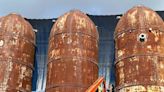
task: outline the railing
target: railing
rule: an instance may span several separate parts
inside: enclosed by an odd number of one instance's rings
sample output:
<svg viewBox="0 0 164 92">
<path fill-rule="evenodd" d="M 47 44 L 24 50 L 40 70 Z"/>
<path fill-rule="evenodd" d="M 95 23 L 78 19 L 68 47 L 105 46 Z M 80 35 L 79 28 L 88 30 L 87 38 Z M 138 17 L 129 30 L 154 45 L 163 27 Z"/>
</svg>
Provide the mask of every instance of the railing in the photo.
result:
<svg viewBox="0 0 164 92">
<path fill-rule="evenodd" d="M 87 92 L 96 92 L 101 84 L 103 83 L 104 87 L 103 86 L 103 91 L 101 92 L 106 92 L 106 87 L 104 77 L 101 77 L 97 79 L 86 91 Z"/>
</svg>

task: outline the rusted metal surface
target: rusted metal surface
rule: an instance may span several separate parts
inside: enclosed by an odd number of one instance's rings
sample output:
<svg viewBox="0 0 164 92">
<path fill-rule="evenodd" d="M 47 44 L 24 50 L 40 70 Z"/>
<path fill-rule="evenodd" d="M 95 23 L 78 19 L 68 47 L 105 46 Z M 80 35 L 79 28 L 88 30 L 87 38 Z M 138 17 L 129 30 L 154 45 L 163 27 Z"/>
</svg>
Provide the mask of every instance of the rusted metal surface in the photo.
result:
<svg viewBox="0 0 164 92">
<path fill-rule="evenodd" d="M 143 6 L 138 6 L 131 9 L 126 13 L 124 14 L 118 23 L 115 32 L 115 42 L 116 46 L 115 47 L 116 51 L 115 57 L 116 55 L 116 60 L 115 64 L 116 68 L 116 92 L 164 92 L 164 32 L 164 25 L 163 21 L 159 16 L 157 13 L 150 9 Z"/>
<path fill-rule="evenodd" d="M 1 18 L 0 19 L 0 92 L 31 92 L 32 80 L 31 82 L 33 68 L 34 54 L 34 43 L 35 35 L 33 31 L 32 26 L 19 15 L 15 14 L 10 14 L 6 16 Z"/>
<path fill-rule="evenodd" d="M 98 40 L 99 38 L 97 30 L 94 24 L 86 15 L 81 12 L 77 10 L 74 10 L 67 13 L 60 17 L 59 18 L 54 25 L 52 29 L 50 34 L 48 54 L 48 70 L 47 81 L 46 92 L 85 92 L 85 90 L 97 80 L 98 76 Z"/>
</svg>

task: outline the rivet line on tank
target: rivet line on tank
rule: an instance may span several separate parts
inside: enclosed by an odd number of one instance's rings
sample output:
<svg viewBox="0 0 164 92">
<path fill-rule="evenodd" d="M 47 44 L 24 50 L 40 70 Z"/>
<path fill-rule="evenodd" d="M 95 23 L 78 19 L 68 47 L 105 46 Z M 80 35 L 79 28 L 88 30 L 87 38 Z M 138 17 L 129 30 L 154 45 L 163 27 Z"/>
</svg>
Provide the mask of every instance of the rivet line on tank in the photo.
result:
<svg viewBox="0 0 164 92">
<path fill-rule="evenodd" d="M 15 59 L 0 59 L 0 62 L 6 62 L 7 61 L 15 63 L 26 66 L 32 70 L 34 70 L 34 68 L 32 64 L 27 64 L 21 61 L 19 61 Z"/>
<path fill-rule="evenodd" d="M 60 56 L 62 57 L 55 59 L 57 58 L 51 58 L 47 64 L 47 65 L 52 62 L 57 62 L 57 60 L 64 59 L 70 59 L 74 58 L 82 60 L 89 61 L 94 64 L 98 67 L 98 63 L 96 62 L 97 61 L 91 58 L 85 57 L 85 58 L 78 56 L 74 57 L 70 56 Z"/>
<path fill-rule="evenodd" d="M 30 39 L 26 37 L 21 35 L 18 35 L 17 37 L 30 43 L 35 46 L 36 46 L 36 43 L 30 40 L 28 40 Z M 0 34 L 0 38 L 2 35 L 8 37 L 13 37 L 14 34 L 7 32 L 4 34 Z"/>
<path fill-rule="evenodd" d="M 32 92 L 27 90 L 26 90 L 22 88 L 23 89 L 11 88 L 13 87 L 9 87 L 8 86 L 7 91 L 10 90 L 16 90 L 16 92 Z M 0 92 L 2 91 L 3 92 L 7 90 L 0 90 Z M 3 88 L 3 86 L 0 86 L 0 88 Z"/>
<path fill-rule="evenodd" d="M 123 31 L 119 32 L 114 32 L 114 39 L 120 35 L 124 33 L 131 32 L 135 32 L 133 31 L 140 30 L 135 28 L 133 29 L 123 29 Z M 159 29 L 158 25 L 157 27 L 150 28 L 153 29 L 151 31 L 155 30 L 159 30 L 159 31 L 160 32 L 164 32 L 163 30 L 160 30 Z M 148 28 L 142 28 L 142 29 L 150 31 L 149 30 L 150 30 L 149 26 Z"/>
<path fill-rule="evenodd" d="M 144 54 L 137 54 L 125 56 L 121 57 L 117 57 L 115 63 L 116 64 L 120 61 L 124 59 L 126 59 L 138 56 L 153 56 L 160 57 L 164 57 L 164 55 L 156 54 L 150 54 L 146 53 Z"/>
<path fill-rule="evenodd" d="M 54 33 L 54 35 L 52 36 L 59 35 L 65 33 L 70 34 L 74 34 L 79 33 L 77 34 L 87 35 L 97 40 L 97 42 L 99 38 L 98 38 L 95 36 L 85 33 L 78 31 L 76 32 L 62 32 Z"/>
<path fill-rule="evenodd" d="M 143 84 L 139 83 L 126 83 L 126 85 L 124 85 L 118 86 L 114 89 L 119 90 L 123 88 L 134 86 L 141 86 L 139 85 L 144 86 L 145 85 L 150 86 L 154 86 L 152 85 L 159 86 L 164 86 L 164 84 L 162 85 L 163 84 L 151 83 L 144 83 L 146 84 L 142 83 Z"/>
<path fill-rule="evenodd" d="M 54 88 L 61 87 L 78 87 L 83 88 L 87 88 L 91 85 L 78 84 L 66 83 L 64 84 L 58 84 L 48 85 L 46 89 Z"/>
</svg>

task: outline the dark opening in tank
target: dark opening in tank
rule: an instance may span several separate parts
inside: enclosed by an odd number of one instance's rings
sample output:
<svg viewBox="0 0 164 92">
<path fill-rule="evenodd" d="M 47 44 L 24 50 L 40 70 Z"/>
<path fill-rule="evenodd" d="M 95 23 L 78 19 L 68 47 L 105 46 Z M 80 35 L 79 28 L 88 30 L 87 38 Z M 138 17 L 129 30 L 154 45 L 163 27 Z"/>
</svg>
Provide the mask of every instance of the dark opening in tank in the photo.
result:
<svg viewBox="0 0 164 92">
<path fill-rule="evenodd" d="M 139 41 L 141 42 L 145 42 L 146 40 L 146 34 L 142 33 L 139 35 Z"/>
<path fill-rule="evenodd" d="M 144 38 L 140 38 L 140 42 L 144 42 L 146 40 Z"/>
</svg>

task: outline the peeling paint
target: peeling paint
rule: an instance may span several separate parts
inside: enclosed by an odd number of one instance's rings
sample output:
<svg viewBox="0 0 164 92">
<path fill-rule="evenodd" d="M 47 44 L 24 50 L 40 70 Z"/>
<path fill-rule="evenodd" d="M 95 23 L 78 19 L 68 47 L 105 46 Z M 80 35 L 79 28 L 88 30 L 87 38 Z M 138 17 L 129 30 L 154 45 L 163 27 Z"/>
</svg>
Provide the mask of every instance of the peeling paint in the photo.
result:
<svg viewBox="0 0 164 92">
<path fill-rule="evenodd" d="M 118 52 L 118 57 L 122 56 L 124 53 L 124 51 L 120 50 Z"/>
<path fill-rule="evenodd" d="M 2 47 L 4 45 L 4 41 L 2 40 L 0 40 L 0 46 Z"/>
<path fill-rule="evenodd" d="M 148 49 L 152 49 L 151 45 L 148 45 L 147 47 Z"/>
</svg>

